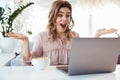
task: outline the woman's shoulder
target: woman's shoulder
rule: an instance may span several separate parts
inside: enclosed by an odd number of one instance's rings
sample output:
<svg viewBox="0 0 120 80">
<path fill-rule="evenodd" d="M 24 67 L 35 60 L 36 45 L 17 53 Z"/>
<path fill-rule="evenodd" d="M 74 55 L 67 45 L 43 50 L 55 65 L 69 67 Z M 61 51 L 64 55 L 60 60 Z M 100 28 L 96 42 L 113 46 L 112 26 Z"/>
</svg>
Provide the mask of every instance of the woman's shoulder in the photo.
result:
<svg viewBox="0 0 120 80">
<path fill-rule="evenodd" d="M 72 36 L 75 37 L 81 37 L 78 35 L 80 34 L 74 31 L 72 31 Z"/>
<path fill-rule="evenodd" d="M 47 31 L 43 31 L 38 33 L 34 36 L 38 39 L 43 39 L 48 38 L 48 32 Z"/>
<path fill-rule="evenodd" d="M 45 36 L 43 37 L 48 36 L 48 32 L 46 31 L 41 31 L 43 32 L 39 32 L 38 35 L 39 36 Z"/>
</svg>

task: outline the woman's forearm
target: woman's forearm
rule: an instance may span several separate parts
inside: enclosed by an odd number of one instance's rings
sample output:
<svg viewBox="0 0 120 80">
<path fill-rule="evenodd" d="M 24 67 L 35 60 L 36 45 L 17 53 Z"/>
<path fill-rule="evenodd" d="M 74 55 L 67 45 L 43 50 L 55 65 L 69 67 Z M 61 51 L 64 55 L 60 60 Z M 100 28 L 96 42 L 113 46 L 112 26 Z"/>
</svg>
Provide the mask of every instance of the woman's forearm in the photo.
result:
<svg viewBox="0 0 120 80">
<path fill-rule="evenodd" d="M 26 39 L 23 40 L 23 54 L 22 58 L 23 56 L 23 61 L 26 62 L 30 62 L 31 58 L 30 49 L 29 44 L 29 40 L 27 36 Z"/>
</svg>

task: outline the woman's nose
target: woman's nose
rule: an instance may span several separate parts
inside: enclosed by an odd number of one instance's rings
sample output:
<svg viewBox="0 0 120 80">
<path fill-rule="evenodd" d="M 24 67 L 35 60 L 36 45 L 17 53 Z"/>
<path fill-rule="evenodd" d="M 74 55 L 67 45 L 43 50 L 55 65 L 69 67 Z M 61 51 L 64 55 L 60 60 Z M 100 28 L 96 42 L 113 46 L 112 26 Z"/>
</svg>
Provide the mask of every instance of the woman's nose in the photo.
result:
<svg viewBox="0 0 120 80">
<path fill-rule="evenodd" d="M 62 19 L 63 21 L 67 21 L 67 17 L 65 15 Z"/>
</svg>

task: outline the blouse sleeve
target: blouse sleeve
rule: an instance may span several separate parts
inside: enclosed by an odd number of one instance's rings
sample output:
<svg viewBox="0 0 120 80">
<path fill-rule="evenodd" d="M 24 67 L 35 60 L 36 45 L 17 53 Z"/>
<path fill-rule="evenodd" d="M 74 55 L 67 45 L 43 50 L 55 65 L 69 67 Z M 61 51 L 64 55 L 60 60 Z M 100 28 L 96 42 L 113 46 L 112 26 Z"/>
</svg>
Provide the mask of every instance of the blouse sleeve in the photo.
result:
<svg viewBox="0 0 120 80">
<path fill-rule="evenodd" d="M 31 56 L 32 55 L 31 57 L 40 57 L 43 55 L 43 46 L 42 42 L 43 44 L 42 35 L 40 34 L 38 34 L 35 39 L 34 41 L 33 48 L 31 52 Z"/>
</svg>

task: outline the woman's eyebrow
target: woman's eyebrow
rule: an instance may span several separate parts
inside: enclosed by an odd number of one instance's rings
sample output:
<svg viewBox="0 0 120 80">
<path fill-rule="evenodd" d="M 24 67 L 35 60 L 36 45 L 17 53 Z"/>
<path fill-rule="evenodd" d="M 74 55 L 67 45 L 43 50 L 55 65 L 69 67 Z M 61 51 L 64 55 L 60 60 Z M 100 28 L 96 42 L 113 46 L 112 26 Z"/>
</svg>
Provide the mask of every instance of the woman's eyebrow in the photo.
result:
<svg viewBox="0 0 120 80">
<path fill-rule="evenodd" d="M 66 12 L 60 11 L 57 13 L 64 13 Z M 67 12 L 67 14 L 70 14 L 70 12 Z"/>
</svg>

